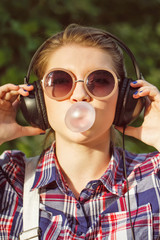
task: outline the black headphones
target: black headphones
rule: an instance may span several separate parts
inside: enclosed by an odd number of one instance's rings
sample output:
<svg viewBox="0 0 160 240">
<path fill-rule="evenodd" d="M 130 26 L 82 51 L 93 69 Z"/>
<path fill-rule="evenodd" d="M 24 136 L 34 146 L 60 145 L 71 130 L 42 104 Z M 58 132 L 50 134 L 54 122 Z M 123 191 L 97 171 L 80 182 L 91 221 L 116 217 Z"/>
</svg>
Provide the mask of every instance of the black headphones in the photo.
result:
<svg viewBox="0 0 160 240">
<path fill-rule="evenodd" d="M 136 90 L 136 88 L 131 88 L 130 84 L 133 80 L 130 78 L 125 78 L 120 81 L 119 89 L 119 93 L 117 103 L 115 116 L 113 124 L 120 126 L 125 126 L 132 122 L 139 115 L 145 104 L 145 98 L 134 99 L 133 94 Z M 33 126 L 38 127 L 44 130 L 50 128 L 47 115 L 43 91 L 41 85 L 40 80 L 33 82 L 34 90 L 30 92 L 29 96 L 25 97 L 21 96 L 20 99 L 20 108 L 27 122 Z M 107 37 L 111 37 L 121 48 L 121 49 L 125 51 L 130 58 L 134 67 L 137 79 L 144 79 L 140 71 L 134 56 L 130 49 L 119 39 L 110 33 L 104 32 Z M 24 84 L 29 84 L 30 75 L 31 73 L 34 62 L 39 53 L 42 49 L 45 44 L 51 37 L 44 42 L 38 49 L 33 56 L 29 65 L 26 77 L 24 79 Z"/>
</svg>

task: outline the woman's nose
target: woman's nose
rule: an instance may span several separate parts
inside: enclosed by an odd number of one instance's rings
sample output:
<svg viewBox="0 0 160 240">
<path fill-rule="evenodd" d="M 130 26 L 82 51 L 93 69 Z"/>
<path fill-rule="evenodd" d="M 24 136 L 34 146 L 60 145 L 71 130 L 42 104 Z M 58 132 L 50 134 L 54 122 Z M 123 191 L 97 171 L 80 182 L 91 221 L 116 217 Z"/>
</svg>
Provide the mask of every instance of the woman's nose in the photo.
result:
<svg viewBox="0 0 160 240">
<path fill-rule="evenodd" d="M 92 99 L 91 98 L 86 91 L 84 87 L 84 82 L 77 82 L 74 90 L 73 91 L 73 92 L 70 98 L 71 101 L 74 102 L 84 101 L 88 102 Z"/>
</svg>

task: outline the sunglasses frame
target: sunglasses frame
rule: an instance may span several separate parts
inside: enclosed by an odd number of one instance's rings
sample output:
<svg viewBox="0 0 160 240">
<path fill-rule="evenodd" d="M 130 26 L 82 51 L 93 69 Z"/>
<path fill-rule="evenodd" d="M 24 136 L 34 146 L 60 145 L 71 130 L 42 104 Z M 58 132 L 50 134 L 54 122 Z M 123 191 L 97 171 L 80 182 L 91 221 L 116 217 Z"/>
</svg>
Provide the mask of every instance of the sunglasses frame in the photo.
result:
<svg viewBox="0 0 160 240">
<path fill-rule="evenodd" d="M 88 95 L 94 99 L 101 100 L 105 100 L 111 97 L 115 92 L 116 91 L 119 84 L 120 80 L 112 70 L 105 68 L 96 68 L 91 71 L 90 71 L 85 75 L 84 80 L 78 79 L 80 80 L 77 80 L 75 75 L 70 71 L 63 68 L 53 68 L 48 71 L 47 72 L 44 76 L 42 80 L 41 80 L 44 91 L 48 97 L 52 99 L 62 101 L 60 100 L 65 100 L 71 96 L 75 88 L 77 82 L 83 82 L 84 84 L 85 91 L 86 91 Z M 92 94 L 88 89 L 86 84 L 88 76 L 92 73 L 99 70 L 106 71 L 112 74 L 113 77 L 115 81 L 114 87 L 112 91 L 109 95 L 102 97 L 98 97 Z M 48 75 L 49 74 L 54 71 L 58 71 L 62 71 L 69 74 L 71 76 L 73 83 L 73 85 L 71 89 L 68 94 L 63 97 L 51 97 L 48 93 L 45 87 L 45 80 Z"/>
</svg>

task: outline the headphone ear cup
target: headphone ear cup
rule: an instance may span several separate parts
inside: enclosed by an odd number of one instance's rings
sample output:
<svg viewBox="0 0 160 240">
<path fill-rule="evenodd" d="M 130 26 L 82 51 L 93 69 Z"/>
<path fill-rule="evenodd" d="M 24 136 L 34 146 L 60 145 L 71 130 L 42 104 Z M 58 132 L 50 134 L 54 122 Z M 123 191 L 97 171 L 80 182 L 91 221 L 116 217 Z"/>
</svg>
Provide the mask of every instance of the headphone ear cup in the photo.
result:
<svg viewBox="0 0 160 240">
<path fill-rule="evenodd" d="M 114 120 L 113 124 L 117 125 L 115 126 L 120 126 L 122 121 L 122 118 L 121 111 L 123 107 L 123 104 L 126 90 L 128 81 L 129 80 L 125 78 L 123 81 L 122 80 L 119 86 L 119 91 L 117 103 L 116 107 L 116 111 Z"/>
<path fill-rule="evenodd" d="M 33 91 L 29 92 L 29 96 L 25 97 L 21 96 L 20 99 L 20 108 L 24 117 L 30 125 L 35 126 L 33 127 L 38 127 L 44 130 L 48 129 L 50 127 L 48 122 L 47 113 L 45 105 L 44 96 L 40 81 L 35 81 L 33 84 L 34 88 Z"/>
<path fill-rule="evenodd" d="M 115 118 L 113 124 L 115 124 L 117 126 L 125 126 L 129 124 L 138 117 L 138 116 L 142 110 L 145 104 L 145 100 L 144 98 L 134 99 L 133 96 L 134 92 L 136 92 L 137 88 L 133 88 L 129 85 L 132 81 L 132 79 L 126 78 L 121 82 L 121 84 L 119 87 L 119 92 L 116 109 Z"/>
<path fill-rule="evenodd" d="M 37 91 L 36 92 L 36 96 L 37 106 L 39 114 L 41 117 L 41 119 L 40 120 L 44 130 L 50 128 L 50 126 L 48 120 L 46 108 L 44 97 L 44 94 L 41 83 L 39 80 L 35 82 L 36 87 Z"/>
</svg>

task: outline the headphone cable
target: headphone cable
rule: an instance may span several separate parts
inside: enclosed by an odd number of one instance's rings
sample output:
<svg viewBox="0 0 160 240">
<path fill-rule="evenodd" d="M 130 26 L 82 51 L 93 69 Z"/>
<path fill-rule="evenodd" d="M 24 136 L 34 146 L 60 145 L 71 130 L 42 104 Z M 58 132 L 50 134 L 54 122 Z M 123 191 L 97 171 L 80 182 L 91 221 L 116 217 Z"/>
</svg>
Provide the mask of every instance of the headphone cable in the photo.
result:
<svg viewBox="0 0 160 240">
<path fill-rule="evenodd" d="M 129 190 L 129 185 L 127 177 L 126 163 L 125 158 L 125 132 L 126 126 L 124 126 L 123 129 L 123 156 L 122 154 L 123 161 L 124 171 L 124 175 L 126 180 L 127 194 L 128 209 L 129 213 L 130 223 L 132 235 L 132 239 L 135 240 L 134 229 L 133 230 L 133 225 L 131 217 L 130 201 Z"/>
</svg>

